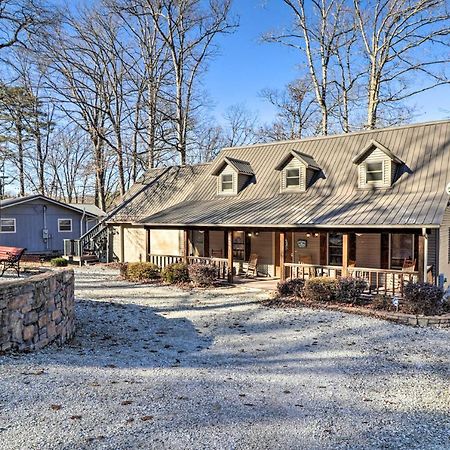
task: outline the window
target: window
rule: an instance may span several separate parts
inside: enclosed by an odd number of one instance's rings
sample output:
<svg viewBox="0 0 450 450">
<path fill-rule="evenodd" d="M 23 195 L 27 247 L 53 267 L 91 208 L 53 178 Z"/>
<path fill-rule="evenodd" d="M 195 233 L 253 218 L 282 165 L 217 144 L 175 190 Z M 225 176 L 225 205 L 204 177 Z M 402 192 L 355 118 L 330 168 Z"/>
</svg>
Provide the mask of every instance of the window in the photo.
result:
<svg viewBox="0 0 450 450">
<path fill-rule="evenodd" d="M 231 174 L 222 174 L 221 179 L 221 191 L 224 192 L 232 192 L 233 190 L 233 175 Z"/>
<path fill-rule="evenodd" d="M 16 219 L 14 218 L 3 218 L 1 219 L 0 220 L 0 232 L 3 233 L 16 233 Z"/>
<path fill-rule="evenodd" d="M 342 233 L 329 233 L 328 238 L 328 259 L 329 265 L 334 265 L 341 266 L 343 261 L 343 237 Z"/>
<path fill-rule="evenodd" d="M 383 162 L 373 162 L 371 163 L 367 163 L 366 166 L 366 181 L 367 183 L 376 182 L 382 182 L 383 180 Z"/>
<path fill-rule="evenodd" d="M 286 188 L 300 187 L 300 169 L 298 168 L 289 168 L 287 169 L 286 170 Z"/>
<path fill-rule="evenodd" d="M 61 232 L 72 232 L 72 219 L 58 219 L 58 231 Z"/>
<path fill-rule="evenodd" d="M 401 269 L 403 265 L 405 259 L 414 260 L 414 247 L 413 249 L 414 242 L 413 235 L 409 234 L 391 234 L 391 269 Z"/>
</svg>

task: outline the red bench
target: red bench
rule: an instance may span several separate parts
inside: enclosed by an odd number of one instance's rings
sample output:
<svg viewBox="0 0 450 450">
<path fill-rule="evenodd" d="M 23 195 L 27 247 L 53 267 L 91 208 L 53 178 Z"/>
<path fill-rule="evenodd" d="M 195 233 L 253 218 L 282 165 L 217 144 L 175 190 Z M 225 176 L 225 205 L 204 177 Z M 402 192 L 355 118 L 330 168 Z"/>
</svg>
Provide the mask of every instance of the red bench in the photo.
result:
<svg viewBox="0 0 450 450">
<path fill-rule="evenodd" d="M 3 265 L 0 277 L 4 274 L 6 270 L 11 269 L 9 268 L 16 270 L 18 278 L 20 275 L 20 261 L 26 249 L 24 248 L 0 246 L 0 263 Z"/>
</svg>

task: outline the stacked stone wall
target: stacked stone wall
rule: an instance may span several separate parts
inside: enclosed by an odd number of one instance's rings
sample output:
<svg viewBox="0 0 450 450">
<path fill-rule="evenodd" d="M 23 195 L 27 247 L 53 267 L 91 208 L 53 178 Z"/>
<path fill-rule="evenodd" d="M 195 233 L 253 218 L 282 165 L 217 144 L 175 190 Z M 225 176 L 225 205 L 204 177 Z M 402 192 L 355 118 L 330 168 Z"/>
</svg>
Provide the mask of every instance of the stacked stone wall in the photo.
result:
<svg viewBox="0 0 450 450">
<path fill-rule="evenodd" d="M 54 342 L 62 344 L 72 337 L 74 332 L 74 275 L 73 270 L 62 270 L 60 271 L 51 271 L 26 278 L 0 284 L 0 352 L 13 351 L 33 351 L 44 347 L 49 344 Z"/>
</svg>

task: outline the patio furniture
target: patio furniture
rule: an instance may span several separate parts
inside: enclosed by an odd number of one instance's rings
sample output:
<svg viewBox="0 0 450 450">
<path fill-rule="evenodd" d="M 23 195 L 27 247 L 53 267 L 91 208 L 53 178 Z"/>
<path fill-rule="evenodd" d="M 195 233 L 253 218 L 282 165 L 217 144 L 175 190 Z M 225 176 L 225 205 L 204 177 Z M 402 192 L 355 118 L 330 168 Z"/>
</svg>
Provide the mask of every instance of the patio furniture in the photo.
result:
<svg viewBox="0 0 450 450">
<path fill-rule="evenodd" d="M 12 269 L 16 270 L 18 278 L 20 275 L 20 261 L 26 249 L 24 248 L 0 246 L 0 263 L 3 265 L 0 277 L 4 275 L 5 271 L 11 268 Z"/>
<path fill-rule="evenodd" d="M 248 277 L 251 272 L 253 276 L 257 276 L 257 269 L 258 255 L 254 253 L 253 252 L 250 256 L 248 263 L 247 271 L 245 276 Z"/>
<path fill-rule="evenodd" d="M 415 259 L 411 260 L 409 259 L 405 259 L 403 263 L 402 272 L 413 272 L 415 271 L 416 261 Z"/>
</svg>

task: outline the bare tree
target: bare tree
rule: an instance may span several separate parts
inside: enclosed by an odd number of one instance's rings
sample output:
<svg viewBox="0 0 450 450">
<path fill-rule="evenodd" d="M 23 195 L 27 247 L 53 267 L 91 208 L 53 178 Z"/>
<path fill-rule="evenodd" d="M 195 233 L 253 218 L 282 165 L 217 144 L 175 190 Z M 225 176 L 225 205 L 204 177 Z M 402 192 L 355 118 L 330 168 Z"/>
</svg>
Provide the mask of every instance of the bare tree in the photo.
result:
<svg viewBox="0 0 450 450">
<path fill-rule="evenodd" d="M 283 0 L 284 4 L 290 9 L 293 14 L 294 22 L 292 28 L 282 32 L 272 32 L 264 36 L 267 41 L 280 43 L 300 50 L 302 58 L 308 70 L 317 102 L 321 111 L 321 131 L 324 136 L 329 133 L 329 119 L 332 106 L 330 99 L 330 90 L 332 86 L 332 80 L 330 80 L 330 66 L 337 51 L 338 45 L 342 38 L 348 31 L 342 19 L 345 11 L 345 0 Z"/>
<path fill-rule="evenodd" d="M 192 123 L 193 116 L 202 102 L 196 104 L 195 91 L 200 74 L 215 51 L 214 40 L 217 35 L 233 31 L 236 27 L 236 23 L 229 20 L 231 0 L 209 0 L 203 2 L 199 0 L 159 0 L 146 2 L 148 9 L 151 13 L 155 27 L 170 51 L 174 81 L 173 88 L 167 92 L 169 100 L 173 105 L 173 120 L 175 124 L 175 147 L 178 153 L 182 164 L 186 164 L 187 156 L 187 145 L 189 128 Z"/>
<path fill-rule="evenodd" d="M 317 104 L 316 99 L 313 93 L 312 83 L 307 79 L 300 79 L 292 82 L 287 85 L 284 90 L 265 89 L 261 92 L 261 96 L 276 108 L 276 120 L 272 123 L 262 128 L 261 133 L 265 139 L 283 140 L 284 139 L 298 139 L 310 134 L 315 134 L 320 130 L 321 124 L 320 110 Z"/>
<path fill-rule="evenodd" d="M 392 108 L 412 96 L 450 82 L 445 70 L 450 60 L 448 53 L 450 26 L 450 17 L 446 0 L 354 0 L 354 6 L 360 37 L 363 43 L 367 64 L 367 115 L 366 128 L 374 128 L 382 119 L 381 108 Z M 416 82 L 420 75 L 421 83 Z"/>
</svg>

